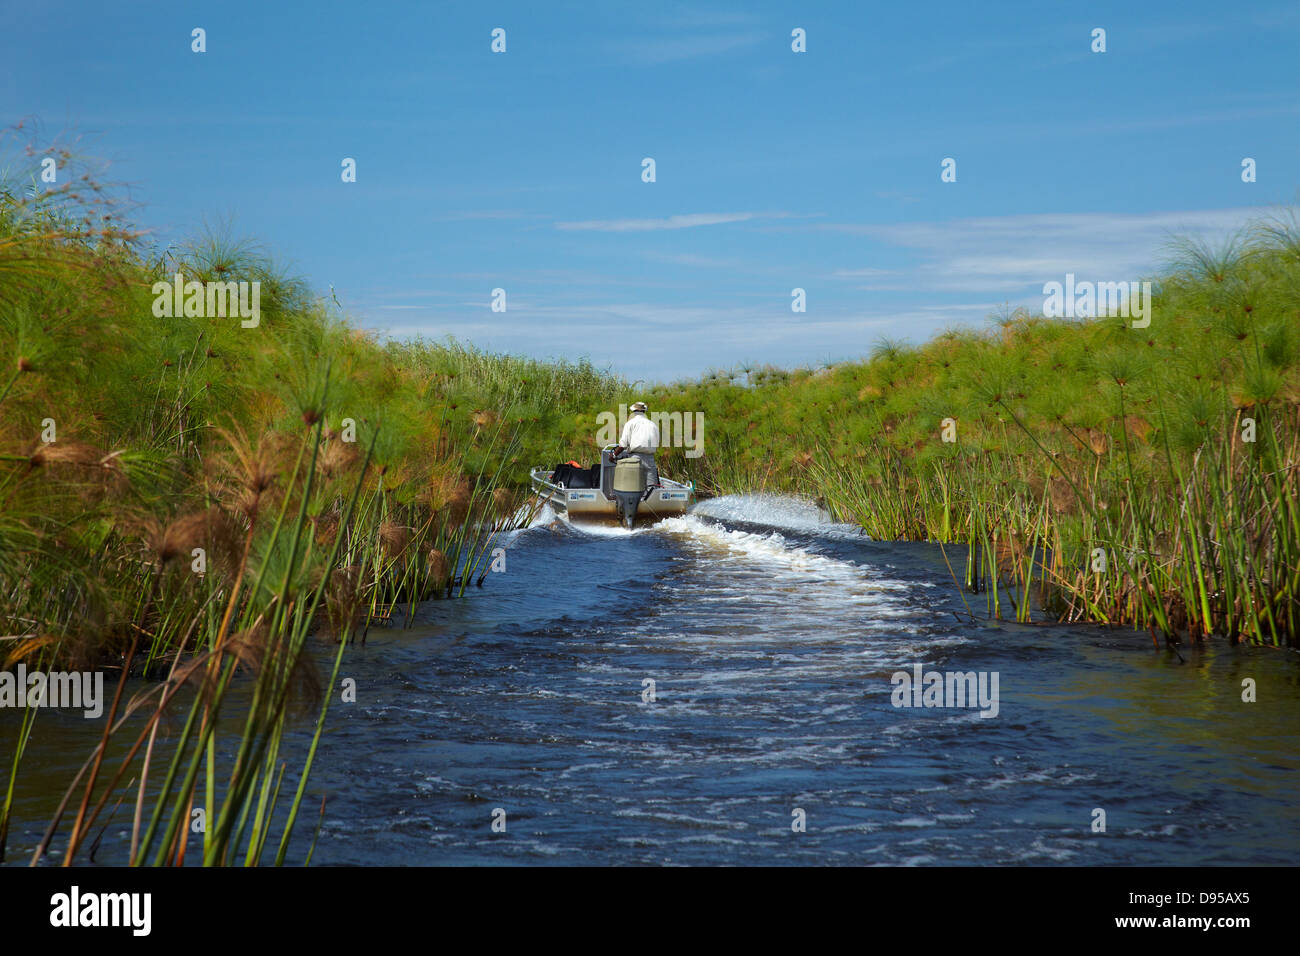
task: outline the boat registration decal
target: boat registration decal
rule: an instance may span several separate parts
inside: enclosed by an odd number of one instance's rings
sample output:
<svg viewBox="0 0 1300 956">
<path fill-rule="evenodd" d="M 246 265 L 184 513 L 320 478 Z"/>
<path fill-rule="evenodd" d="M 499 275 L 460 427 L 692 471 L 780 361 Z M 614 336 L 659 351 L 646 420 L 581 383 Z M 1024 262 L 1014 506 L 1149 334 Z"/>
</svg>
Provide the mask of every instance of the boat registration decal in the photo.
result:
<svg viewBox="0 0 1300 956">
<path fill-rule="evenodd" d="M 687 496 L 685 492 L 661 492 L 661 500 L 685 499 Z"/>
<path fill-rule="evenodd" d="M 568 495 L 568 500 L 572 501 L 581 500 L 594 500 L 596 497 L 596 493 L 594 492 L 570 492 Z"/>
</svg>

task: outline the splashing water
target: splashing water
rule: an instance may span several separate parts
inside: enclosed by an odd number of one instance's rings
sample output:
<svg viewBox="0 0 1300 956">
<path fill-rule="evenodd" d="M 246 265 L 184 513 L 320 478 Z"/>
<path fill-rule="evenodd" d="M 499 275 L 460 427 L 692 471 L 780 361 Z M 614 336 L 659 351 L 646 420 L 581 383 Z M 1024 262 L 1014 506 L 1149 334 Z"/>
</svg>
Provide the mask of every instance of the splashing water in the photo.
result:
<svg viewBox="0 0 1300 956">
<path fill-rule="evenodd" d="M 330 794 L 315 863 L 657 863 L 1108 864 L 1289 863 L 1300 848 L 1300 811 L 1293 802 L 1300 691 L 1295 655 L 1217 645 L 1182 652 L 1188 663 L 1152 650 L 1146 635 L 1077 627 L 968 622 L 937 547 L 872 541 L 807 502 L 773 496 L 733 496 L 700 502 L 689 514 L 627 531 L 615 525 L 570 524 L 546 508 L 508 543 L 508 568 L 469 598 L 424 604 L 413 629 L 375 631 L 345 659 L 345 673 L 357 681 L 357 703 L 333 709 L 309 792 Z M 917 665 L 927 670 L 1000 674 L 1000 707 L 993 720 L 969 708 L 895 707 L 894 676 Z M 1270 687 L 1277 706 L 1226 706 L 1238 692 L 1241 672 Z M 49 807 L 20 806 L 14 841 L 35 843 Z M 66 776 L 95 742 L 89 737 L 48 772 Z M 1109 834 L 1092 833 L 1092 809 L 1109 808 Z M 109 863 L 126 851 L 107 836 L 98 858 Z M 506 811 L 506 835 L 489 828 L 495 808 Z M 804 812 L 806 833 L 791 830 L 796 810 Z M 304 744 L 312 728 L 296 726 L 290 734 Z"/>
</svg>

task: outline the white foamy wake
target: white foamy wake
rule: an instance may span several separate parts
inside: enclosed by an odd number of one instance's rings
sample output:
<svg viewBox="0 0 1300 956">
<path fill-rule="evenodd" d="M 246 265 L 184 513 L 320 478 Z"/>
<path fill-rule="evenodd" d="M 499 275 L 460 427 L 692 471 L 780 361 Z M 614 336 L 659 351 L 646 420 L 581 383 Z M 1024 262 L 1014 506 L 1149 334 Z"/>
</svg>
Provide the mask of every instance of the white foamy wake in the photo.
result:
<svg viewBox="0 0 1300 956">
<path fill-rule="evenodd" d="M 933 614 L 916 599 L 916 590 L 927 583 L 897 580 L 887 570 L 834 553 L 823 553 L 816 539 L 804 545 L 790 539 L 791 531 L 748 531 L 729 527 L 714 519 L 694 513 L 657 522 L 652 531 L 675 538 L 688 561 L 657 582 L 647 599 L 650 612 L 627 640 L 633 647 L 652 641 L 663 648 L 689 648 L 695 670 L 690 683 L 696 692 L 709 696 L 721 693 L 744 696 L 752 703 L 770 693 L 785 693 L 799 681 L 810 706 L 829 717 L 832 707 L 843 706 L 845 682 L 880 688 L 889 686 L 880 670 L 901 667 L 907 660 L 928 660 L 944 646 L 965 642 L 960 636 L 937 640 L 926 626 Z M 809 514 L 793 507 L 786 514 L 795 517 Z"/>
<path fill-rule="evenodd" d="M 890 674 L 912 661 L 930 661 L 967 638 L 937 633 L 929 626 L 934 612 L 916 595 L 928 582 L 901 580 L 870 561 L 870 551 L 827 542 L 827 528 L 836 529 L 812 503 L 773 497 L 714 499 L 685 516 L 664 519 L 631 533 L 670 537 L 681 559 L 637 594 L 641 612 L 602 638 L 601 647 L 636 652 L 653 645 L 657 653 L 686 655 L 689 663 L 668 687 L 676 715 L 784 713 L 790 693 L 798 693 L 807 711 L 828 725 L 857 719 L 863 693 L 887 693 Z M 585 666 L 580 693 L 604 694 L 612 675 L 624 675 L 627 665 L 617 655 Z M 763 761 L 798 758 L 796 742 L 764 750 Z M 630 534 L 622 529 L 580 526 L 583 533 Z M 643 679 L 639 671 L 626 679 Z"/>
<path fill-rule="evenodd" d="M 694 513 L 682 517 L 665 519 L 654 526 L 655 531 L 679 537 L 696 557 L 713 569 L 715 581 L 725 589 L 724 579 L 750 579 L 738 589 L 739 594 L 753 600 L 759 599 L 758 594 L 746 589 L 761 582 L 761 590 L 778 594 L 781 600 L 787 599 L 786 589 L 795 589 L 802 599 L 795 603 L 806 607 L 809 600 L 844 606 L 873 606 L 884 616 L 912 613 L 904 605 L 903 596 L 918 587 L 928 586 L 928 582 L 903 582 L 889 578 L 873 567 L 831 555 L 823 554 L 788 541 L 779 531 L 764 533 L 730 529 L 718 522 Z"/>
<path fill-rule="evenodd" d="M 586 534 L 597 536 L 626 536 L 646 530 L 644 525 L 631 533 L 613 522 L 603 522 L 584 520 L 574 522 L 566 512 L 554 509 L 551 504 L 545 503 L 533 514 L 526 527 L 519 529 L 520 532 L 541 528 L 553 528 L 557 526 L 564 526 Z M 528 508 L 521 508 L 516 515 L 515 521 L 523 521 L 528 515 Z"/>
<path fill-rule="evenodd" d="M 691 509 L 691 513 L 709 517 L 746 521 L 793 529 L 810 530 L 832 522 L 830 516 L 813 502 L 806 499 L 782 495 L 761 494 L 727 495 L 702 500 Z"/>
<path fill-rule="evenodd" d="M 527 526 L 529 528 L 550 526 L 557 518 L 557 514 L 550 503 L 544 503 L 533 515 Z M 520 508 L 515 517 L 516 522 L 522 521 L 528 514 L 529 506 L 525 505 Z"/>
<path fill-rule="evenodd" d="M 690 514 L 727 521 L 738 521 L 794 531 L 813 532 L 830 537 L 863 539 L 864 535 L 861 529 L 853 525 L 835 522 L 826 511 L 810 500 L 783 495 L 767 494 L 724 495 L 702 501 L 691 509 Z"/>
<path fill-rule="evenodd" d="M 726 528 L 723 524 L 697 514 L 665 519 L 654 525 L 655 531 L 684 537 L 704 551 L 711 551 L 714 558 L 723 560 L 736 559 L 770 565 L 777 569 L 807 574 L 857 577 L 861 570 L 853 563 L 813 552 L 805 548 L 790 544 L 778 530 L 766 534 Z"/>
</svg>

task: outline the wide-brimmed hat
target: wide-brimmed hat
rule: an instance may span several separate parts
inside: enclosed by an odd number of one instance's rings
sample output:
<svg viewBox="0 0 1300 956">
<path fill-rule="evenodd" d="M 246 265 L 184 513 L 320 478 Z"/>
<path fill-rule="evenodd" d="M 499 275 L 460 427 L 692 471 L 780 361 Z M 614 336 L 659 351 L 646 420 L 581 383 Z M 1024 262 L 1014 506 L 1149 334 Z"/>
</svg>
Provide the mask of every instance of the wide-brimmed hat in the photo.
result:
<svg viewBox="0 0 1300 956">
<path fill-rule="evenodd" d="M 638 401 L 630 406 L 630 411 L 639 411 L 643 412 L 647 411 L 647 405 L 643 402 Z"/>
</svg>

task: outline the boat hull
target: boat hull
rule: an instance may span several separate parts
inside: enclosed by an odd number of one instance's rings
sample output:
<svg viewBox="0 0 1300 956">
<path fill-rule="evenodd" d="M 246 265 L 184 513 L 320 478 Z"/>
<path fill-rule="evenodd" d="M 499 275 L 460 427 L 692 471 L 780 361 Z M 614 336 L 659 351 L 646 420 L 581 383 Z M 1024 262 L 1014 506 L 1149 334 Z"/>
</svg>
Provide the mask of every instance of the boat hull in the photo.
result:
<svg viewBox="0 0 1300 956">
<path fill-rule="evenodd" d="M 531 475 L 533 489 L 540 499 L 549 504 L 558 513 L 566 513 L 570 518 L 618 521 L 617 499 L 607 497 L 600 488 L 565 488 L 550 481 L 551 472 L 534 468 Z M 661 477 L 662 487 L 655 488 L 639 505 L 637 511 L 638 521 L 645 517 L 656 519 L 684 515 L 694 498 L 693 486 Z"/>
</svg>

